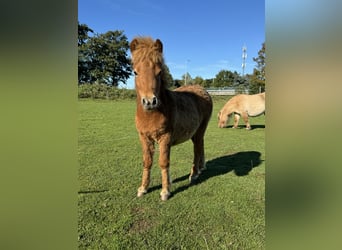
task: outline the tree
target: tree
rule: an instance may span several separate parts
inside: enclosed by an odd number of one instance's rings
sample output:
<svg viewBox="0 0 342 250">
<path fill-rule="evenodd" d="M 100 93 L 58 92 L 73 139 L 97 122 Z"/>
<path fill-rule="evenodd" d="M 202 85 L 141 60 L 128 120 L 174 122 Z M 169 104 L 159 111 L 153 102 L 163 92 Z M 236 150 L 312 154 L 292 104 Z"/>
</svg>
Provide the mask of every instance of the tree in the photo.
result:
<svg viewBox="0 0 342 250">
<path fill-rule="evenodd" d="M 165 63 L 163 69 L 164 73 L 163 76 L 163 80 L 166 84 L 167 87 L 170 88 L 175 86 L 175 83 L 171 74 L 167 65 Z"/>
<path fill-rule="evenodd" d="M 182 78 L 183 84 L 181 85 L 192 85 L 192 81 L 193 81 L 191 76 L 188 72 L 186 73 L 183 75 L 182 74 Z"/>
<path fill-rule="evenodd" d="M 216 73 L 214 84 L 215 87 L 221 87 L 232 86 L 234 85 L 237 78 L 239 76 L 237 72 L 233 72 L 226 70 L 221 70 L 217 75 Z"/>
<path fill-rule="evenodd" d="M 175 79 L 174 82 L 174 86 L 177 88 L 183 85 L 183 84 L 182 80 L 178 79 Z"/>
<path fill-rule="evenodd" d="M 86 25 L 87 24 L 82 24 L 78 23 L 78 79 L 79 83 L 90 82 L 91 78 L 90 73 L 90 64 L 91 60 L 89 50 L 87 44 L 90 37 L 88 34 L 89 32 L 93 33 L 93 30 Z"/>
<path fill-rule="evenodd" d="M 120 81 L 126 84 L 126 81 L 132 73 L 131 62 L 127 55 L 127 52 L 129 48 L 129 44 L 125 35 L 123 35 L 123 31 L 109 31 L 103 34 L 99 34 L 89 39 L 89 49 L 91 53 L 91 77 L 93 82 L 100 83 L 105 83 L 114 86 L 118 86 Z"/>
<path fill-rule="evenodd" d="M 215 79 L 213 78 L 209 79 L 205 79 L 205 87 L 207 88 L 214 87 L 214 85 Z"/>
<path fill-rule="evenodd" d="M 88 36 L 88 32 L 93 32 L 86 24 L 79 24 L 78 39 L 79 61 L 78 67 L 79 73 L 79 83 L 104 83 L 113 86 L 118 86 L 120 81 L 125 84 L 132 72 L 131 62 L 127 54 L 129 48 L 129 44 L 126 37 L 123 33 L 123 31 L 109 31 L 103 34 L 97 34 L 92 37 Z"/>
<path fill-rule="evenodd" d="M 82 24 L 78 23 L 78 46 L 80 46 L 86 43 L 89 38 L 88 32 L 92 32 L 93 34 L 93 30 L 86 25 L 87 24 Z"/>
<path fill-rule="evenodd" d="M 257 93 L 265 91 L 265 82 L 266 78 L 265 76 L 266 58 L 265 43 L 262 43 L 262 47 L 259 51 L 258 53 L 258 57 L 253 58 L 253 62 L 254 61 L 257 63 L 256 68 L 254 68 L 252 76 L 250 78 L 251 83 L 250 88 L 250 92 L 253 93 Z"/>
<path fill-rule="evenodd" d="M 202 77 L 198 76 L 196 76 L 193 80 L 193 84 L 197 84 L 202 86 L 205 87 L 206 87 L 206 82 Z"/>
</svg>

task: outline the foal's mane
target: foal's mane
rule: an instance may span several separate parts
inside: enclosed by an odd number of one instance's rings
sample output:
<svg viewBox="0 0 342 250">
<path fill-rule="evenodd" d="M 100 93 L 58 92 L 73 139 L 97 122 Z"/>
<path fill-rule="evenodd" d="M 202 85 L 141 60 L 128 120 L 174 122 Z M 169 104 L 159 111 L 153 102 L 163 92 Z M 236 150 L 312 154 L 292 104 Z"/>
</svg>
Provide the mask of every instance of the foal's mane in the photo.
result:
<svg viewBox="0 0 342 250">
<path fill-rule="evenodd" d="M 136 64 L 143 61 L 150 61 L 155 64 L 163 65 L 164 63 L 163 54 L 160 52 L 158 50 L 155 46 L 155 41 L 150 37 L 136 37 L 137 42 L 136 45 L 135 49 L 132 54 L 132 60 L 133 64 Z"/>
<path fill-rule="evenodd" d="M 137 37 L 134 39 L 138 42 L 136 44 L 135 49 L 132 53 L 132 60 L 133 66 L 140 63 L 144 61 L 149 61 L 161 67 L 162 71 L 161 72 L 161 77 L 163 82 L 165 82 L 164 79 L 166 79 L 165 74 L 165 68 L 166 66 L 164 62 L 163 53 L 159 51 L 155 44 L 155 40 L 154 40 L 150 37 Z"/>
</svg>

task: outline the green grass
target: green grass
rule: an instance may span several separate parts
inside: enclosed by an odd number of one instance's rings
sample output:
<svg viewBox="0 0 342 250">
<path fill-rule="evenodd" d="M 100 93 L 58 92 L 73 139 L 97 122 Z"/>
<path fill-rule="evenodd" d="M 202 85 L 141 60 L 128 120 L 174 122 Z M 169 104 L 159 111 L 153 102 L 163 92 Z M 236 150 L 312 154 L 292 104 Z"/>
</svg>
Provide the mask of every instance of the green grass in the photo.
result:
<svg viewBox="0 0 342 250">
<path fill-rule="evenodd" d="M 191 141 L 173 147 L 171 153 L 171 176 L 173 180 L 171 191 L 173 195 L 167 202 L 160 201 L 161 179 L 156 152 L 151 173 L 152 178 L 149 192 L 140 199 L 135 196 L 141 181 L 142 167 L 142 158 L 140 145 L 134 122 L 135 100 L 105 101 L 79 100 L 79 176 L 78 213 L 79 249 L 265 249 L 265 145 L 264 116 L 249 119 L 253 130 L 247 131 L 242 126 L 244 121 L 240 121 L 241 128 L 237 129 L 228 128 L 222 129 L 217 128 L 217 113 L 228 99 L 223 97 L 214 99 L 214 110 L 205 138 L 206 159 L 208 168 L 200 177 L 197 184 L 189 186 L 188 180 L 193 154 Z"/>
</svg>

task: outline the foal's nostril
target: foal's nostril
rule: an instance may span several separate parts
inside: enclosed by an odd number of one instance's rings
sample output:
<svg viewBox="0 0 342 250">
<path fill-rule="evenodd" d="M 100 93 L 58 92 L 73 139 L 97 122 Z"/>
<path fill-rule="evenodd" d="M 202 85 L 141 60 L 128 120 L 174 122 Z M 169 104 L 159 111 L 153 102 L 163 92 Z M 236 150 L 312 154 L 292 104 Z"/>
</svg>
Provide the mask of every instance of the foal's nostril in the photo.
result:
<svg viewBox="0 0 342 250">
<path fill-rule="evenodd" d="M 155 97 L 153 97 L 152 102 L 152 106 L 156 106 L 158 102 L 157 103 L 157 98 Z"/>
<path fill-rule="evenodd" d="M 158 105 L 158 101 L 157 97 L 153 96 L 152 98 L 148 98 L 144 97 L 142 99 L 142 105 L 143 105 L 145 109 L 152 109 L 157 107 Z"/>
</svg>

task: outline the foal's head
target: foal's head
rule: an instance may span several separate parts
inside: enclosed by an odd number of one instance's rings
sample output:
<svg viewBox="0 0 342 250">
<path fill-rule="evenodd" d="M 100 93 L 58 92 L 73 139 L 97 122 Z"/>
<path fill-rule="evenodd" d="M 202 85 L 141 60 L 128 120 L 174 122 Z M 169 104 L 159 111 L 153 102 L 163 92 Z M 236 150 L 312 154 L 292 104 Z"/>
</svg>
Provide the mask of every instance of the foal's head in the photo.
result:
<svg viewBox="0 0 342 250">
<path fill-rule="evenodd" d="M 132 40 L 130 44 L 130 48 L 132 56 L 133 67 L 135 76 L 135 85 L 138 97 L 144 110 L 154 110 L 159 106 L 160 102 L 160 92 L 162 87 L 162 70 L 164 63 L 162 53 L 162 42 L 158 39 L 155 41 L 148 37 L 139 37 Z"/>
<path fill-rule="evenodd" d="M 221 110 L 218 114 L 218 126 L 219 128 L 223 128 L 227 126 L 229 122 L 229 120 L 233 114 L 234 113 L 228 114 L 227 113 L 227 112 Z"/>
</svg>

